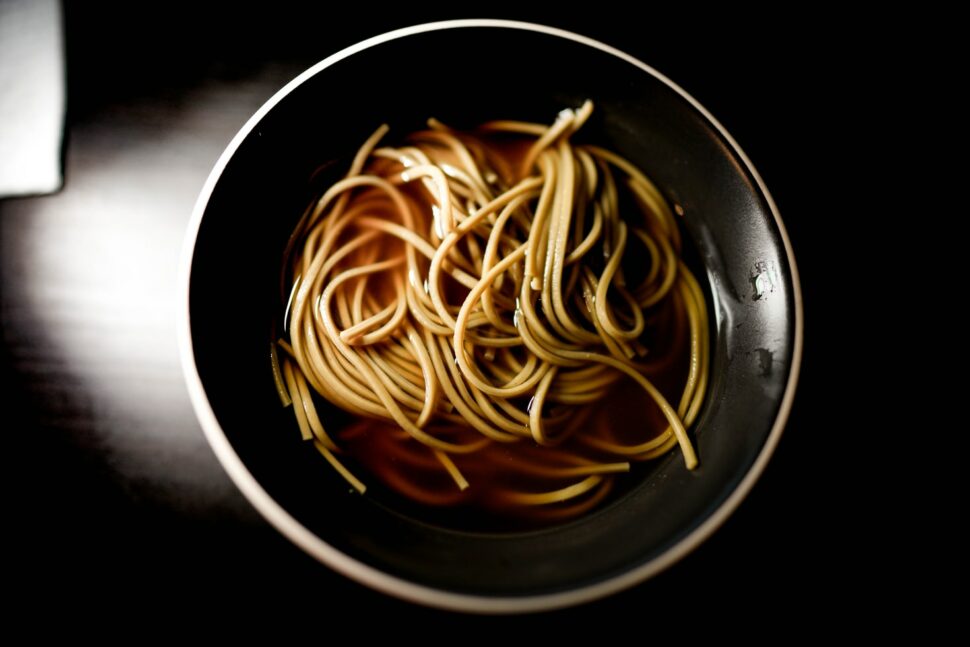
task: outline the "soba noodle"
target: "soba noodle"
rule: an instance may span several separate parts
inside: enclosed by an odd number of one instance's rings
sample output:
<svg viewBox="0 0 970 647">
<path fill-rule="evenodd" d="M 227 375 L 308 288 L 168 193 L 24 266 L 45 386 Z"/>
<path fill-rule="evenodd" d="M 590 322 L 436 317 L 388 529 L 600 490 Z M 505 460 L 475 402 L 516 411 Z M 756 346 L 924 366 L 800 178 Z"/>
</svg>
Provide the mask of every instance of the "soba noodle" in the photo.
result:
<svg viewBox="0 0 970 647">
<path fill-rule="evenodd" d="M 680 258 L 681 238 L 676 219 L 657 187 L 628 161 L 598 146 L 573 144 L 572 137 L 592 113 L 591 101 L 576 110 L 564 110 L 551 126 L 511 121 L 492 121 L 471 132 L 459 132 L 431 119 L 428 129 L 408 135 L 399 147 L 380 145 L 389 128 L 382 126 L 361 146 L 347 174 L 310 205 L 297 226 L 286 252 L 285 287 L 289 293 L 278 363 L 276 346 L 272 352 L 275 376 L 284 404 L 292 404 L 301 433 L 358 492 L 366 487 L 337 457 L 347 453 L 387 486 L 416 501 L 440 506 L 471 500 L 486 508 L 536 512 L 548 518 L 568 518 L 592 507 L 608 495 L 616 473 L 629 471 L 630 462 L 660 457 L 678 444 L 688 469 L 699 463 L 685 429 L 697 418 L 706 388 L 708 361 L 707 313 L 699 284 Z M 627 379 L 652 401 L 663 417 L 643 415 L 634 443 L 606 423 L 601 403 Z M 332 434 L 325 429 L 313 393 L 362 420 Z M 679 373 L 681 384 L 675 407 L 654 382 Z"/>
</svg>

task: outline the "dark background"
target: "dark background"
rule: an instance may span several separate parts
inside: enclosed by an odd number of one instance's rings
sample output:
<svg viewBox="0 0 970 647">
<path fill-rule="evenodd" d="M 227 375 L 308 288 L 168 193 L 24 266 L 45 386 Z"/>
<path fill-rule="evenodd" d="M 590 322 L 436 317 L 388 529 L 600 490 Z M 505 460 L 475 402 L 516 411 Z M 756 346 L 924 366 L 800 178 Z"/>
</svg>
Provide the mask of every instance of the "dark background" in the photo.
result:
<svg viewBox="0 0 970 647">
<path fill-rule="evenodd" d="M 675 15 L 653 7 L 642 17 L 602 2 L 581 12 L 556 9 L 527 11 L 507 2 L 469 11 L 423 3 L 386 12 L 363 3 L 337 10 L 320 2 L 314 11 L 288 1 L 260 5 L 172 2 L 148 10 L 133 3 L 67 3 L 65 10 L 68 86 L 64 190 L 52 196 L 0 200 L 0 268 L 2 275 L 4 450 L 11 520 L 6 527 L 16 546 L 8 558 L 20 599 L 36 605 L 69 601 L 72 609 L 93 609 L 95 619 L 121 608 L 185 613 L 218 600 L 241 610 L 326 611 L 332 622 L 358 608 L 390 618 L 409 611 L 417 624 L 482 622 L 390 600 L 333 574 L 284 540 L 257 515 L 229 481 L 205 442 L 183 386 L 175 339 L 177 267 L 185 226 L 199 190 L 222 149 L 253 112 L 281 86 L 312 63 L 360 39 L 409 24 L 456 17 L 505 17 L 548 23 L 600 39 L 640 58 L 680 84 L 719 119 L 749 155 L 779 204 L 799 261 L 806 308 L 806 355 L 794 411 L 777 453 L 750 497 L 710 541 L 669 571 L 623 594 L 577 609 L 510 622 L 642 620 L 645 614 L 703 616 L 709 608 L 728 608 L 740 620 L 768 610 L 799 612 L 789 601 L 805 591 L 825 588 L 830 612 L 865 586 L 844 501 L 842 475 L 826 439 L 847 431 L 828 409 L 834 388 L 825 349 L 840 325 L 831 315 L 840 287 L 830 272 L 839 259 L 829 220 L 846 216 L 819 185 L 838 186 L 840 170 L 852 161 L 851 140 L 833 123 L 854 119 L 846 88 L 866 81 L 851 63 L 835 54 L 844 34 L 825 17 L 716 14 L 689 9 Z"/>
</svg>

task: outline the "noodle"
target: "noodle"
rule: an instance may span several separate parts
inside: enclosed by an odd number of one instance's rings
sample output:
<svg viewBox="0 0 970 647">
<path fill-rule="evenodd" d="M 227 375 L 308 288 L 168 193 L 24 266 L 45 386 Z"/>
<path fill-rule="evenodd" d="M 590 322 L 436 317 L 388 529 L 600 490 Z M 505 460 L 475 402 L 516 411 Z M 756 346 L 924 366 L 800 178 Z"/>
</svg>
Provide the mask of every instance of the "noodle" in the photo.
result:
<svg viewBox="0 0 970 647">
<path fill-rule="evenodd" d="M 354 488 L 363 493 L 365 485 L 337 458 L 348 454 L 391 489 L 417 502 L 438 506 L 472 501 L 481 507 L 561 519 L 589 510 L 609 494 L 616 474 L 630 470 L 630 462 L 655 458 L 679 445 L 686 466 L 693 470 L 699 462 L 686 430 L 698 416 L 707 384 L 709 344 L 706 306 L 700 286 L 680 257 L 681 239 L 677 222 L 658 188 L 628 161 L 605 149 L 571 142 L 594 108 L 589 100 L 578 110 L 564 110 L 551 126 L 511 121 L 490 121 L 472 132 L 459 132 L 431 119 L 428 130 L 412 133 L 400 147 L 380 146 L 388 127 L 379 128 L 358 151 L 346 176 L 328 188 L 304 213 L 287 247 L 283 287 L 287 302 L 279 353 L 272 351 L 274 377 L 283 404 L 291 402 L 301 432 Z M 605 423 L 602 405 L 623 383 L 633 383 L 660 413 L 631 439 Z M 361 420 L 333 434 L 325 431 L 311 391 Z M 675 407 L 656 382 L 680 381 Z"/>
</svg>

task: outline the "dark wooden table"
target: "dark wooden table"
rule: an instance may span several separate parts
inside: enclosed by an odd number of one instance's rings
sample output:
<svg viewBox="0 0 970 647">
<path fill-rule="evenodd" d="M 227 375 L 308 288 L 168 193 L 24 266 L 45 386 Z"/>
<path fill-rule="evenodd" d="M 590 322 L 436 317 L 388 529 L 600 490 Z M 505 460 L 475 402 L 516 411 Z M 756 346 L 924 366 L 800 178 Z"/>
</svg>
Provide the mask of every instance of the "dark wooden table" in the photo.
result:
<svg viewBox="0 0 970 647">
<path fill-rule="evenodd" d="M 202 14 L 190 3 L 176 2 L 143 16 L 121 4 L 68 3 L 65 21 L 69 83 L 64 189 L 56 195 L 0 200 L 0 263 L 2 294 L 4 436 L 10 512 L 6 525 L 22 599 L 41 604 L 70 600 L 71 607 L 165 609 L 170 615 L 215 601 L 228 602 L 235 610 L 281 608 L 297 616 L 314 609 L 337 615 L 359 608 L 390 614 L 412 613 L 414 622 L 477 622 L 385 598 L 337 576 L 293 547 L 260 519 L 227 478 L 202 436 L 183 383 L 176 346 L 176 270 L 189 213 L 211 167 L 236 130 L 278 88 L 313 62 L 357 40 L 395 27 L 458 15 L 430 6 L 350 19 L 322 10 L 308 14 L 295 3 L 276 3 L 271 13 L 250 13 L 226 3 Z M 831 138 L 822 119 L 839 95 L 829 68 L 817 58 L 818 35 L 797 36 L 790 24 L 764 30 L 753 19 L 726 23 L 714 15 L 701 26 L 684 16 L 660 16 L 650 28 L 613 11 L 592 16 L 532 12 L 499 5 L 487 13 L 544 22 L 588 34 L 635 54 L 680 83 L 720 119 L 750 156 L 771 188 L 789 228 L 805 282 L 808 344 L 799 396 L 784 439 L 762 480 L 731 520 L 703 547 L 664 574 L 630 591 L 576 610 L 539 617 L 596 622 L 623 615 L 632 624 L 650 612 L 662 617 L 681 602 L 693 617 L 725 605 L 746 618 L 788 606 L 790 598 L 827 580 L 841 540 L 828 500 L 834 488 L 817 469 L 828 457 L 817 437 L 833 433 L 823 402 L 825 364 L 817 350 L 828 334 L 817 277 L 824 273 L 829 253 L 819 183 Z"/>
</svg>

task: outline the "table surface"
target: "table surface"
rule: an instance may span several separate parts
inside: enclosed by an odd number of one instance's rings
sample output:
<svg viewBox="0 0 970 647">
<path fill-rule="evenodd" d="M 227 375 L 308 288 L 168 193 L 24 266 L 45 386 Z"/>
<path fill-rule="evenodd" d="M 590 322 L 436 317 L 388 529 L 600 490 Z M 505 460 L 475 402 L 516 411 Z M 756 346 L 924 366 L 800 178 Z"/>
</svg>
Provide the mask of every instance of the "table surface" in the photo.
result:
<svg viewBox="0 0 970 647">
<path fill-rule="evenodd" d="M 52 588 L 82 603 L 92 581 L 102 584 L 98 600 L 133 604 L 164 599 L 176 606 L 219 599 L 237 606 L 287 605 L 297 591 L 339 613 L 361 607 L 387 614 L 411 613 L 417 621 L 481 622 L 385 598 L 330 572 L 284 540 L 246 502 L 217 463 L 194 416 L 181 373 L 176 344 L 176 275 L 185 227 L 197 195 L 214 162 L 239 127 L 280 86 L 314 62 L 356 40 L 399 26 L 460 15 L 428 8 L 359 19 L 307 14 L 296 3 L 277 3 L 271 15 L 236 12 L 198 14 L 189 3 L 174 2 L 165 13 L 146 20 L 114 4 L 68 3 L 65 18 L 69 109 L 66 128 L 64 189 L 55 195 L 0 200 L 4 393 L 9 460 L 17 477 L 12 514 L 19 524 L 16 540 L 31 571 L 23 589 L 43 598 Z M 510 6 L 494 13 L 584 32 L 632 53 L 677 81 L 718 117 L 749 154 L 776 198 L 794 243 L 806 294 L 809 348 L 826 333 L 812 306 L 825 299 L 814 283 L 827 262 L 815 176 L 827 134 L 816 116 L 825 112 L 832 93 L 827 69 L 810 56 L 808 36 L 796 37 L 788 29 L 765 30 L 748 23 L 651 31 L 623 20 L 527 13 Z M 806 353 L 799 395 L 783 441 L 759 484 L 736 513 L 706 544 L 662 575 L 617 596 L 573 610 L 506 622 L 527 623 L 557 618 L 587 621 L 654 609 L 668 613 L 678 599 L 750 610 L 784 606 L 788 597 L 823 580 L 833 539 L 818 527 L 824 513 L 816 467 L 825 455 L 814 438 L 828 421 L 823 410 L 815 350 Z"/>
</svg>

